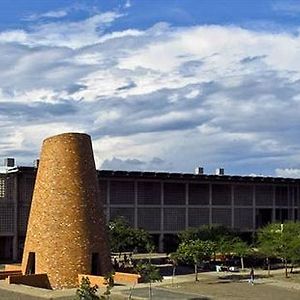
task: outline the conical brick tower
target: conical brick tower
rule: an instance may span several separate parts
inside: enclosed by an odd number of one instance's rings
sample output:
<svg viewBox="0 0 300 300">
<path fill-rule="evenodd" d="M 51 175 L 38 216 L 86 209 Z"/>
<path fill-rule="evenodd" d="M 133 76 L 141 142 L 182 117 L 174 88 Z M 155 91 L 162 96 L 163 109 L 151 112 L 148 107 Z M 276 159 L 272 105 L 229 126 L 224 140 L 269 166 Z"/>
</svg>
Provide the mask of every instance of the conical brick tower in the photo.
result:
<svg viewBox="0 0 300 300">
<path fill-rule="evenodd" d="M 102 205 L 103 199 L 99 199 L 99 190 L 90 137 L 86 134 L 72 133 L 67 133 L 47 138 L 43 143 L 30 214 L 22 263 L 22 274 L 34 274 L 47 273 L 52 288 L 66 288 L 78 286 L 78 274 L 86 274 L 103 275 L 111 271 L 110 251 L 108 247 Z"/>
</svg>

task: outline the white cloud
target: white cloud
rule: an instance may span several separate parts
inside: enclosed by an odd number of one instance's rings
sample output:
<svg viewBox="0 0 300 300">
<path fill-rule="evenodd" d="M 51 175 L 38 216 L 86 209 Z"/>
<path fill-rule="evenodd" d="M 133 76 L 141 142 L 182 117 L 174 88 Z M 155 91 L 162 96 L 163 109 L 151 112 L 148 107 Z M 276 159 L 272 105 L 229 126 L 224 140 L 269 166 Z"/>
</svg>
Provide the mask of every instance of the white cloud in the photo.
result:
<svg viewBox="0 0 300 300">
<path fill-rule="evenodd" d="M 74 49 L 98 43 L 100 38 L 101 33 L 103 34 L 105 28 L 117 19 L 123 16 L 123 14 L 109 10 L 108 12 L 100 13 L 83 20 L 74 22 L 70 21 L 61 21 L 42 23 L 32 26 L 29 32 L 25 32 L 21 30 L 8 31 L 0 33 L 0 41 L 5 42 L 14 42 L 19 43 L 33 47 L 38 46 L 49 46 L 68 47 Z"/>
<path fill-rule="evenodd" d="M 185 97 L 188 99 L 192 99 L 197 97 L 200 93 L 200 91 L 198 90 L 193 90 L 187 94 L 186 95 Z"/>
<path fill-rule="evenodd" d="M 126 0 L 124 7 L 126 8 L 130 8 L 132 5 L 130 0 Z"/>
<path fill-rule="evenodd" d="M 276 175 L 280 177 L 291 178 L 300 178 L 300 169 L 287 168 L 283 169 L 277 168 L 275 171 Z"/>
<path fill-rule="evenodd" d="M 35 21 L 44 18 L 53 18 L 55 19 L 62 18 L 68 15 L 68 10 L 66 9 L 64 10 L 48 11 L 48 12 L 40 14 L 33 14 L 29 15 L 24 18 L 25 21 Z"/>
<path fill-rule="evenodd" d="M 27 34 L 25 31 L 21 30 L 12 30 L 10 31 L 4 31 L 0 33 L 0 42 L 3 43 L 12 43 L 10 42 L 19 43 L 25 43 L 27 40 Z"/>
<path fill-rule="evenodd" d="M 300 147 L 298 139 L 300 100 L 300 63 L 298 57 L 300 42 L 299 36 L 283 32 L 278 33 L 258 32 L 231 26 L 200 26 L 177 28 L 161 23 L 143 31 L 134 28 L 116 32 L 106 32 L 110 25 L 122 17 L 122 13 L 108 12 L 97 14 L 84 20 L 73 22 L 58 21 L 37 25 L 29 30 L 0 31 L 0 123 L 3 129 L 0 135 L 1 141 L 0 156 L 10 151 L 23 157 L 23 161 L 36 154 L 41 140 L 46 136 L 69 130 L 91 133 L 93 137 L 97 166 L 119 164 L 128 168 L 140 161 L 139 168 L 190 171 L 200 164 L 212 169 L 221 165 L 240 173 L 273 173 L 288 160 L 291 170 L 296 169 L 300 158 Z M 153 162 L 152 157 L 157 157 L 164 162 L 160 165 Z"/>
</svg>

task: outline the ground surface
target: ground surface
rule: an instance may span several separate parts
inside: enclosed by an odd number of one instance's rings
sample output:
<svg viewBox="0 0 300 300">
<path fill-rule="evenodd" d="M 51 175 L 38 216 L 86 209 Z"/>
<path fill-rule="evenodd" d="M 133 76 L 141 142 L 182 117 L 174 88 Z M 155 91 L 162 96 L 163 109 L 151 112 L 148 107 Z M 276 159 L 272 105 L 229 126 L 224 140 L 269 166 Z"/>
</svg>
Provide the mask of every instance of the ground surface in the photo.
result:
<svg viewBox="0 0 300 300">
<path fill-rule="evenodd" d="M 248 280 L 249 278 L 248 272 L 242 273 L 215 273 L 217 272 L 201 273 L 199 276 L 200 280 L 195 283 L 193 275 L 177 276 L 172 286 L 171 279 L 164 280 L 163 283 L 157 284 L 153 290 L 153 300 L 166 299 L 198 300 L 202 299 L 221 300 L 255 300 L 259 299 L 268 300 L 284 300 L 282 299 L 293 300 L 300 300 L 300 274 L 295 274 L 285 280 L 283 270 L 278 270 L 271 273 L 272 277 L 267 277 L 266 271 L 256 271 L 256 277 L 254 285 L 249 284 Z M 133 291 L 132 295 L 140 298 L 147 299 L 149 291 L 146 285 Z M 123 293 L 128 293 L 128 291 L 123 291 Z"/>
<path fill-rule="evenodd" d="M 170 277 L 166 278 L 162 283 L 154 284 L 153 289 L 153 300 L 161 300 L 165 299 L 180 300 L 255 300 L 259 299 L 268 300 L 300 300 L 300 273 L 292 275 L 289 279 L 285 279 L 283 270 L 272 271 L 272 277 L 267 277 L 266 271 L 256 271 L 256 277 L 254 286 L 248 283 L 248 272 L 242 273 L 218 273 L 214 272 L 200 273 L 198 282 L 194 282 L 194 275 L 186 275 L 176 276 L 172 285 Z M 68 300 L 74 300 L 75 293 L 75 289 L 64 291 L 50 291 L 15 285 L 7 286 L 4 281 L 0 281 L 0 300 L 40 300 L 45 299 Z M 148 299 L 149 295 L 148 284 L 140 284 L 133 289 L 129 286 L 117 286 L 113 288 L 111 300 L 123 300 L 128 299 L 130 292 L 132 295 L 132 299 Z"/>
</svg>

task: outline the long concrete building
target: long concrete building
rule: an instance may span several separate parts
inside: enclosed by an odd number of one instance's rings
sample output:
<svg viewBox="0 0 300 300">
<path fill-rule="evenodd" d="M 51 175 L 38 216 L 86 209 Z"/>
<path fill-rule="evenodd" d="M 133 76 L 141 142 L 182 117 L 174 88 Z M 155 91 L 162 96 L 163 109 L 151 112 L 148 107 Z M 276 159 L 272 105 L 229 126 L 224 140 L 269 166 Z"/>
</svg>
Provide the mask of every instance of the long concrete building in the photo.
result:
<svg viewBox="0 0 300 300">
<path fill-rule="evenodd" d="M 257 228 L 274 221 L 298 220 L 300 215 L 299 193 L 300 179 L 269 177 L 247 176 L 226 176 L 221 168 L 216 175 L 203 174 L 202 168 L 197 168 L 197 172 L 189 174 L 181 173 L 151 172 L 134 172 L 102 170 L 98 171 L 98 180 L 107 222 L 119 216 L 124 216 L 133 227 L 145 229 L 151 233 L 160 250 L 165 250 L 172 237 L 182 230 L 203 225 L 220 224 L 241 232 L 248 233 L 255 232 Z M 5 165 L 0 173 L 0 260 L 19 260 L 22 255 L 37 167 L 15 167 L 13 160 L 6 160 Z"/>
</svg>

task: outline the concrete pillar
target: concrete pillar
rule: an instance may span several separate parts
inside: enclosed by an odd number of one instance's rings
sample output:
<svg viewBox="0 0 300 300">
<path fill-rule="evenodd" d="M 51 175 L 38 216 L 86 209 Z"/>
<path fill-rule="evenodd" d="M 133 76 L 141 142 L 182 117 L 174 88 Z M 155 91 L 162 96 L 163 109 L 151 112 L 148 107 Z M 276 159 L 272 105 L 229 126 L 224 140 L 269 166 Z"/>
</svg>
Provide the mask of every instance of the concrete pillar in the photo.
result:
<svg viewBox="0 0 300 300">
<path fill-rule="evenodd" d="M 110 220 L 110 191 L 111 183 L 110 185 L 111 181 L 109 180 L 107 180 L 107 188 L 106 203 L 106 222 L 108 223 Z"/>
<path fill-rule="evenodd" d="M 185 185 L 185 228 L 186 230 L 189 226 L 189 185 L 187 182 Z"/>
<path fill-rule="evenodd" d="M 272 222 L 275 222 L 276 220 L 276 206 L 275 191 L 275 185 L 272 185 Z"/>
<path fill-rule="evenodd" d="M 138 229 L 138 183 L 135 179 L 134 184 L 134 228 Z"/>
<path fill-rule="evenodd" d="M 253 185 L 252 195 L 252 199 L 253 213 L 253 231 L 257 230 L 256 229 L 256 187 L 257 186 Z"/>
<path fill-rule="evenodd" d="M 212 226 L 212 185 L 213 184 L 209 183 L 209 225 Z"/>
<path fill-rule="evenodd" d="M 232 183 L 231 188 L 231 228 L 233 229 L 235 225 L 234 224 L 234 186 Z"/>
<path fill-rule="evenodd" d="M 161 181 L 161 187 L 160 204 L 160 228 L 159 245 L 159 252 L 163 252 L 164 250 L 164 183 L 165 182 Z"/>
<path fill-rule="evenodd" d="M 9 176 L 13 176 L 13 185 L 14 185 L 13 189 L 13 193 L 14 211 L 14 232 L 12 250 L 12 258 L 15 263 L 18 259 L 18 173 L 14 173 Z"/>
</svg>

